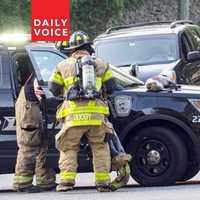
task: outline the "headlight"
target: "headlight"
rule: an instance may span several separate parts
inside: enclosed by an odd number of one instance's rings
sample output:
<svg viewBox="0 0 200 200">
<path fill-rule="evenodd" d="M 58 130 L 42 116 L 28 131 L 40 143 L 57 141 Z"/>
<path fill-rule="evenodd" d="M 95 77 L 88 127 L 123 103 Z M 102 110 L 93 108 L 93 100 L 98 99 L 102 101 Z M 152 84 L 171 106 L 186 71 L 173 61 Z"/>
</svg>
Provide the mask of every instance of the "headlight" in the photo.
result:
<svg viewBox="0 0 200 200">
<path fill-rule="evenodd" d="M 121 117 L 128 116 L 131 110 L 132 104 L 132 98 L 129 96 L 116 96 L 114 99 L 115 108 L 117 115 Z"/>
<path fill-rule="evenodd" d="M 200 111 L 200 99 L 189 99 L 189 101 L 194 107 L 199 113 Z"/>
</svg>

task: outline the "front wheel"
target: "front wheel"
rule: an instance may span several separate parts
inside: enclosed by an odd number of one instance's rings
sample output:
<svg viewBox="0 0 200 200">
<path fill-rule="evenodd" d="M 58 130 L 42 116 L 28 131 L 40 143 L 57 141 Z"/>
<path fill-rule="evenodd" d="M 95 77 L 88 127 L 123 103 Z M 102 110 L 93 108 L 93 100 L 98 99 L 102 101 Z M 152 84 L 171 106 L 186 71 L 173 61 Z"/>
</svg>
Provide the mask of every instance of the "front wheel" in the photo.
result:
<svg viewBox="0 0 200 200">
<path fill-rule="evenodd" d="M 131 167 L 131 175 L 136 181 L 142 185 L 148 186 L 152 186 L 169 185 L 174 183 L 182 177 L 186 170 L 187 166 L 187 151 L 185 146 L 183 142 L 175 132 L 169 129 L 161 127 L 150 127 L 141 130 L 132 138 L 128 145 L 128 152 L 133 155 L 133 159 L 130 165 Z"/>
<path fill-rule="evenodd" d="M 181 178 L 181 179 L 177 181 L 185 181 L 189 180 L 195 176 L 199 171 L 200 167 L 199 164 L 195 163 L 196 164 L 188 164 L 188 165 L 187 169 L 185 173 Z"/>
</svg>

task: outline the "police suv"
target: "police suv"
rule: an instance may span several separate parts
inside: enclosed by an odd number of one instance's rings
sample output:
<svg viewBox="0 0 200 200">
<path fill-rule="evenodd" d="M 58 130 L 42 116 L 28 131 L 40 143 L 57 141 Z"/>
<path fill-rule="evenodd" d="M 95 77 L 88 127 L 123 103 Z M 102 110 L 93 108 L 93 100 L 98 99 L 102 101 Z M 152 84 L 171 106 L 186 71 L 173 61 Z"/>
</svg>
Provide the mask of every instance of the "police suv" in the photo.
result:
<svg viewBox="0 0 200 200">
<path fill-rule="evenodd" d="M 200 27 L 192 22 L 187 20 L 179 20 L 181 21 L 167 22 L 152 22 L 124 25 L 110 28 L 100 35 L 94 40 L 95 48 L 97 56 L 102 58 L 126 72 L 130 72 L 133 75 L 144 81 L 151 77 L 159 74 L 164 71 L 174 71 L 176 74 L 177 82 L 181 84 L 199 85 L 200 83 L 200 31 Z"/>
<path fill-rule="evenodd" d="M 171 88 L 158 92 L 148 92 L 141 81 L 127 74 L 112 66 L 113 73 L 118 84 L 125 88 L 112 94 L 109 98 L 111 114 L 110 119 L 127 152 L 133 155 L 133 159 L 131 163 L 132 177 L 139 183 L 143 185 L 168 185 L 176 182 L 190 179 L 199 172 L 200 156 L 200 88 L 193 86 L 181 86 L 175 89 Z M 50 138 L 47 165 L 52 167 L 57 168 L 58 154 L 54 144 L 55 143 L 54 136 L 59 131 L 60 125 L 55 122 L 55 111 L 61 100 L 54 98 L 47 88 L 47 82 L 53 70 L 58 63 L 67 57 L 56 49 L 54 44 L 46 43 L 39 43 L 19 44 L 2 42 L 0 46 L 0 173 L 13 173 L 15 164 L 17 149 L 16 140 L 15 103 L 21 87 L 25 82 L 31 73 L 35 73 L 40 84 L 45 91 L 46 97 L 44 118 L 47 128 L 46 132 Z M 79 171 L 85 172 L 91 170 L 91 156 L 88 144 L 82 143 L 79 155 Z"/>
</svg>

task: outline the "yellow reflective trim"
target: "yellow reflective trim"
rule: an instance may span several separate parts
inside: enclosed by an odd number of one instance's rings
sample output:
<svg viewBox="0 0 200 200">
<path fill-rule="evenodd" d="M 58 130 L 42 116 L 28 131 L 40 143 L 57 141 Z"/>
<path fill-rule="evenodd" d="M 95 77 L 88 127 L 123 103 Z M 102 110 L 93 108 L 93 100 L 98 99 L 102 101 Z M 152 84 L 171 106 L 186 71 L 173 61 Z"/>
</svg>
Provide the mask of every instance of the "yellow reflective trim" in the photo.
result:
<svg viewBox="0 0 200 200">
<path fill-rule="evenodd" d="M 83 107 L 85 106 L 79 106 L 81 107 L 67 109 L 70 114 L 77 113 L 98 113 L 105 114 L 109 114 L 109 108 L 104 106 L 93 106 L 95 107 L 91 106 L 87 106 Z"/>
<path fill-rule="evenodd" d="M 99 91 L 101 89 L 102 85 L 102 78 L 101 77 L 97 77 L 96 80 L 96 90 Z"/>
<path fill-rule="evenodd" d="M 95 173 L 96 181 L 106 181 L 110 180 L 110 176 L 108 172 L 97 172 Z"/>
<path fill-rule="evenodd" d="M 75 126 L 90 125 L 102 125 L 102 121 L 100 120 L 76 120 L 68 122 L 68 124 L 71 128 L 71 126 Z"/>
<path fill-rule="evenodd" d="M 76 101 L 68 101 L 68 102 L 71 108 L 72 107 L 77 107 L 76 103 L 74 102 Z"/>
<path fill-rule="evenodd" d="M 96 106 L 96 100 L 89 100 L 88 105 L 89 107 Z"/>
<path fill-rule="evenodd" d="M 15 176 L 14 178 L 14 182 L 17 183 L 22 183 L 20 184 L 32 182 L 33 180 L 33 176 Z"/>
<path fill-rule="evenodd" d="M 102 82 L 106 82 L 108 80 L 113 77 L 113 74 L 111 70 L 107 70 L 103 76 L 102 78 Z"/>
<path fill-rule="evenodd" d="M 84 106 L 81 106 L 77 105 L 75 101 L 68 101 L 69 107 L 71 108 L 64 108 L 58 112 L 57 113 L 56 118 L 59 119 L 60 119 L 72 114 L 85 114 L 96 113 L 100 114 L 109 115 L 109 108 L 106 106 L 96 106 L 96 100 L 89 100 L 88 104 Z"/>
<path fill-rule="evenodd" d="M 50 82 L 51 81 L 63 86 L 64 84 L 63 78 L 62 77 L 59 73 L 55 72 L 54 72 L 50 78 Z"/>
<path fill-rule="evenodd" d="M 67 116 L 71 114 L 75 114 L 88 113 L 88 114 L 91 113 L 97 113 L 102 114 L 109 115 L 109 109 L 110 108 L 101 106 L 98 106 L 94 107 L 82 107 L 74 108 L 76 107 L 72 108 L 65 108 L 59 112 L 58 111 L 57 118 L 59 119 Z"/>
<path fill-rule="evenodd" d="M 70 172 L 62 171 L 64 172 L 60 172 L 60 179 L 63 180 L 75 180 L 77 173 L 75 172 Z"/>
<path fill-rule="evenodd" d="M 65 79 L 64 80 L 64 84 L 66 89 L 67 89 L 77 81 L 79 80 L 79 78 L 75 76 L 70 76 L 72 77 L 69 77 Z"/>
</svg>

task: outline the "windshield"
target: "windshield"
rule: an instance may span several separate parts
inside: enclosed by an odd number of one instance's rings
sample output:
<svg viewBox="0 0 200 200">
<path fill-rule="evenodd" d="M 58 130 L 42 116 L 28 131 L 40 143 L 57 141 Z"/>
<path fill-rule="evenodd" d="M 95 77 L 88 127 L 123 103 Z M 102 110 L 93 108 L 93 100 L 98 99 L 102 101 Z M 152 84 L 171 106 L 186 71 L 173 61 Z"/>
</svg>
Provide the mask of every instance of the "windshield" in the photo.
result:
<svg viewBox="0 0 200 200">
<path fill-rule="evenodd" d="M 97 56 L 104 59 L 112 64 L 116 66 L 126 66 L 132 64 L 142 64 L 146 65 L 150 64 L 169 63 L 178 60 L 178 50 L 177 43 L 175 35 L 166 35 L 164 36 L 153 36 L 148 38 L 142 37 L 129 38 L 114 40 L 107 40 L 100 42 L 96 44 L 96 52 Z"/>
<path fill-rule="evenodd" d="M 60 62 L 65 59 L 64 58 L 58 54 L 54 52 L 42 50 L 36 50 L 32 51 L 33 58 L 34 58 L 40 70 L 41 75 L 44 82 L 47 83 L 53 71 L 59 62 Z"/>
<path fill-rule="evenodd" d="M 118 84 L 124 87 L 127 87 L 137 85 L 143 85 L 144 83 L 138 79 L 126 73 L 125 73 L 120 69 L 114 66 L 110 65 L 110 69 L 112 70 L 113 74 L 113 76 Z"/>
<path fill-rule="evenodd" d="M 35 60 L 39 69 L 43 80 L 45 85 L 46 85 L 53 71 L 59 62 L 63 61 L 65 58 L 58 54 L 54 52 L 48 51 L 42 50 L 44 51 L 37 50 L 35 50 L 31 52 L 33 57 Z M 139 80 L 138 79 L 126 74 L 119 69 L 113 66 L 110 66 L 111 70 L 113 71 L 113 75 L 115 78 L 118 84 L 119 84 L 124 87 L 133 85 L 138 84 L 143 84 L 143 82 Z"/>
</svg>

